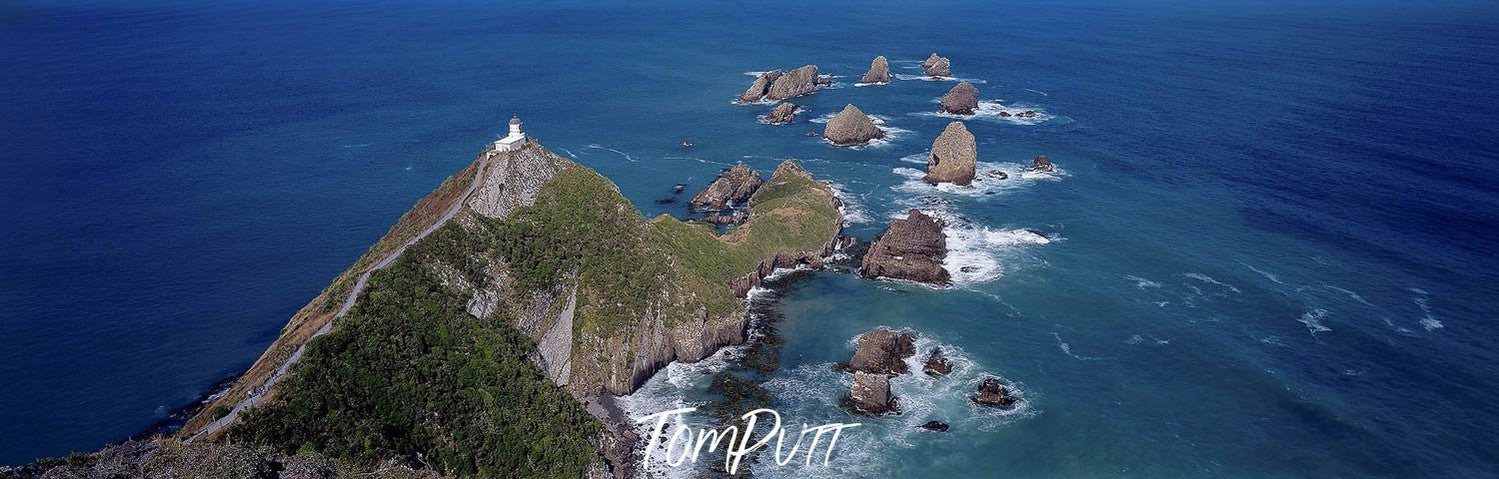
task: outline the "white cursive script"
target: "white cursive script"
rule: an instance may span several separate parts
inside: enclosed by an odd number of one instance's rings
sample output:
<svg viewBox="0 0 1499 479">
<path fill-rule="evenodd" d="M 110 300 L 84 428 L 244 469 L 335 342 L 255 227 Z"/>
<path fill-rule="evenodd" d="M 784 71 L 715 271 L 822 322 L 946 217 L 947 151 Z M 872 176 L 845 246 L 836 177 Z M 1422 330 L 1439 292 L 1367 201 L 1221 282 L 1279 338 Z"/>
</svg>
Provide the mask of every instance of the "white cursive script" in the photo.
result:
<svg viewBox="0 0 1499 479">
<path fill-rule="evenodd" d="M 687 425 L 678 425 L 665 442 L 664 462 L 671 467 L 679 466 L 690 460 L 695 464 L 703 451 L 712 452 L 723 446 L 724 466 L 729 474 L 735 474 L 743 458 L 756 450 L 766 447 L 773 438 L 776 442 L 775 459 L 777 465 L 785 465 L 795 458 L 806 436 L 812 432 L 811 442 L 805 449 L 805 465 L 810 465 L 819 442 L 826 433 L 831 433 L 824 455 L 824 466 L 831 458 L 832 452 L 843 429 L 858 427 L 860 423 L 834 423 L 810 427 L 804 423 L 793 447 L 783 458 L 782 449 L 786 431 L 782 426 L 780 414 L 771 409 L 761 408 L 747 413 L 740 417 L 744 422 L 743 431 L 732 425 L 720 430 L 700 429 L 695 432 Z M 662 444 L 666 423 L 674 416 L 682 416 L 697 410 L 690 407 L 664 411 L 645 416 L 636 420 L 639 424 L 655 420 L 646 449 L 643 462 L 649 464 L 654 450 Z M 763 414 L 774 420 L 769 432 L 757 441 L 750 444 L 756 426 Z M 681 450 L 677 453 L 672 452 L 680 445 Z"/>
</svg>

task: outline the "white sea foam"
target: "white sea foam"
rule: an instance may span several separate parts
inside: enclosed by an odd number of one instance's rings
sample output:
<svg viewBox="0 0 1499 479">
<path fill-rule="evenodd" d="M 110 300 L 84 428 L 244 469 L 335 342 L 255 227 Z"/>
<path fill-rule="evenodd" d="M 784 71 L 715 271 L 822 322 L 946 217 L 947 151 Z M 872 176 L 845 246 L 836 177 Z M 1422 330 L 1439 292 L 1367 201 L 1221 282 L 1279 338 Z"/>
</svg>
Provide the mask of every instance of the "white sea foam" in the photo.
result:
<svg viewBox="0 0 1499 479">
<path fill-rule="evenodd" d="M 922 74 L 918 75 L 914 74 L 892 73 L 892 77 L 899 80 L 940 81 L 944 81 L 957 82 L 966 81 L 973 84 L 986 84 L 987 80 L 972 78 L 964 78 L 948 76 L 939 76 L 935 77 Z"/>
<path fill-rule="evenodd" d="M 954 114 L 938 110 L 910 113 L 914 116 L 936 117 L 963 120 L 977 120 L 996 121 L 1022 125 L 1036 125 L 1055 118 L 1039 107 L 1020 105 L 1007 106 L 999 100 L 985 100 L 978 103 L 978 107 L 973 114 L 969 115 Z M 1033 117 L 1021 117 L 1017 115 L 1028 111 L 1033 111 L 1037 114 Z M 940 98 L 932 102 L 937 103 Z"/>
<path fill-rule="evenodd" d="M 604 150 L 609 151 L 619 155 L 625 159 L 631 162 L 638 162 L 629 154 L 619 150 L 597 144 L 590 144 L 585 147 L 589 149 Z"/>
<path fill-rule="evenodd" d="M 979 161 L 976 166 L 977 173 L 973 183 L 967 186 L 961 186 L 949 183 L 933 185 L 924 181 L 925 171 L 909 167 L 898 167 L 892 170 L 895 174 L 905 177 L 906 181 L 892 187 L 896 191 L 915 194 L 921 196 L 928 196 L 940 193 L 973 197 L 980 197 L 999 194 L 1005 191 L 1027 187 L 1039 181 L 1057 181 L 1067 177 L 1067 171 L 1060 169 L 1053 173 L 1032 174 L 1024 164 L 1007 162 L 994 163 Z M 901 162 L 925 165 L 929 153 L 920 153 L 902 157 Z M 1000 180 L 990 174 L 995 171 L 1002 172 L 1008 177 Z"/>
<path fill-rule="evenodd" d="M 1418 321 L 1427 331 L 1431 331 L 1445 327 L 1443 323 L 1434 316 L 1428 302 L 1429 294 L 1424 290 L 1417 288 L 1408 288 L 1413 292 L 1419 294 L 1413 300 L 1418 306 L 1422 312 L 1422 318 Z"/>
<path fill-rule="evenodd" d="M 1183 274 L 1181 275 L 1201 282 L 1218 286 L 1238 294 L 1242 292 L 1239 289 L 1229 284 L 1224 283 L 1204 274 L 1192 272 Z"/>
<path fill-rule="evenodd" d="M 1138 289 L 1159 288 L 1162 286 L 1160 283 L 1144 278 L 1132 275 L 1126 275 L 1126 279 L 1134 281 Z"/>
<path fill-rule="evenodd" d="M 1242 261 L 1238 261 L 1241 265 L 1245 266 L 1256 273 L 1277 284 L 1284 284 L 1277 275 L 1267 271 L 1259 269 Z"/>
<path fill-rule="evenodd" d="M 943 230 L 948 249 L 943 265 L 951 277 L 954 285 L 963 286 L 986 282 L 999 278 L 1004 272 L 1005 261 L 1019 256 L 1026 248 L 1037 245 L 1047 245 L 1057 240 L 1028 229 L 997 229 L 975 224 L 940 211 L 926 211 L 930 215 L 944 219 L 945 225 Z"/>
<path fill-rule="evenodd" d="M 853 84 L 856 87 L 881 86 L 889 85 L 890 82 L 886 82 L 871 82 L 867 83 L 863 82 L 857 82 Z"/>
<path fill-rule="evenodd" d="M 1318 333 L 1331 331 L 1331 329 L 1323 325 L 1321 321 L 1328 313 L 1327 309 L 1315 308 L 1303 313 L 1298 319 L 1299 322 L 1303 323 L 1314 337 Z"/>
<path fill-rule="evenodd" d="M 667 156 L 662 159 L 673 160 L 677 160 L 694 161 L 705 164 L 724 166 L 732 166 L 730 163 L 715 161 L 702 159 L 702 158 L 687 156 Z"/>
<path fill-rule="evenodd" d="M 1053 335 L 1057 341 L 1059 349 L 1068 356 L 1081 360 L 1100 360 L 1105 358 L 1083 356 L 1079 355 L 1073 352 L 1069 343 L 1063 340 L 1063 338 L 1057 332 L 1053 332 Z"/>
<path fill-rule="evenodd" d="M 835 195 L 842 203 L 840 210 L 844 219 L 845 225 L 867 223 L 872 221 L 868 211 L 861 200 L 857 197 L 843 184 L 830 181 L 829 185 Z"/>
<path fill-rule="evenodd" d="M 1127 344 L 1136 345 L 1145 344 L 1148 338 L 1149 342 L 1155 345 L 1160 346 L 1169 345 L 1170 340 L 1163 340 L 1149 334 L 1133 334 L 1126 342 Z"/>
<path fill-rule="evenodd" d="M 578 158 L 576 154 L 564 147 L 556 147 L 561 150 L 565 153 L 570 157 L 574 159 Z"/>
<path fill-rule="evenodd" d="M 1026 91 L 1028 91 L 1040 94 L 1043 96 L 1049 96 L 1049 94 L 1045 92 L 1037 90 L 1027 88 Z"/>
<path fill-rule="evenodd" d="M 769 114 L 768 111 L 766 115 L 757 115 L 757 121 L 762 124 L 778 126 L 784 126 L 782 125 L 773 124 L 767 121 Z M 803 108 L 799 106 L 794 106 L 793 115 L 799 115 L 804 112 Z"/>
</svg>

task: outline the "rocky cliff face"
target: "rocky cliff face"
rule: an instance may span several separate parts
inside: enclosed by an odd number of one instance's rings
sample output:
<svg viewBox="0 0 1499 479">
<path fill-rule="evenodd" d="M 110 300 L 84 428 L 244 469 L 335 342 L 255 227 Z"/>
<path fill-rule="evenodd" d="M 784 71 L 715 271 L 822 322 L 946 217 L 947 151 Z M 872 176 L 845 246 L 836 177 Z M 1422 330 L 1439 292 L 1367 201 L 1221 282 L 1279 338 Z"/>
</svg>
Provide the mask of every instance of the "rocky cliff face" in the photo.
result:
<svg viewBox="0 0 1499 479">
<path fill-rule="evenodd" d="M 695 195 L 691 202 L 693 206 L 710 210 L 724 210 L 731 205 L 746 202 L 763 182 L 757 173 L 741 162 L 729 169 L 724 171 L 702 191 Z"/>
<path fill-rule="evenodd" d="M 948 58 L 939 56 L 934 52 L 930 57 L 921 64 L 925 75 L 932 77 L 946 77 L 951 76 L 951 64 Z"/>
<path fill-rule="evenodd" d="M 759 74 L 748 89 L 739 96 L 739 101 L 743 103 L 750 103 L 759 101 L 765 97 L 769 88 L 784 73 L 780 70 L 772 70 Z"/>
<path fill-rule="evenodd" d="M 978 90 L 971 83 L 964 81 L 954 87 L 939 100 L 940 107 L 943 112 L 960 115 L 973 115 L 978 106 Z"/>
<path fill-rule="evenodd" d="M 914 209 L 909 211 L 906 219 L 893 220 L 884 234 L 873 243 L 863 259 L 860 274 L 869 279 L 884 278 L 902 279 L 938 285 L 947 285 L 951 275 L 941 266 L 946 254 L 946 244 L 942 221 Z"/>
<path fill-rule="evenodd" d="M 772 70 L 759 75 L 748 89 L 740 95 L 739 102 L 748 103 L 764 100 L 779 101 L 815 92 L 819 87 L 829 85 L 831 80 L 818 74 L 818 67 L 814 65 L 807 65 L 784 73 L 780 70 Z"/>
<path fill-rule="evenodd" d="M 877 56 L 872 62 L 870 69 L 861 78 L 860 83 L 875 84 L 888 83 L 890 80 L 888 61 L 885 56 Z"/>
<path fill-rule="evenodd" d="M 931 148 L 928 164 L 928 171 L 924 179 L 930 183 L 952 183 L 962 186 L 970 185 L 976 174 L 976 142 L 975 137 L 962 122 L 954 121 L 949 124 L 934 142 Z"/>
<path fill-rule="evenodd" d="M 870 118 L 855 106 L 848 103 L 841 112 L 827 122 L 822 137 L 832 143 L 839 146 L 853 146 L 865 144 L 874 139 L 882 138 L 886 135 Z"/>
<path fill-rule="evenodd" d="M 768 113 L 765 119 L 766 123 L 774 125 L 783 125 L 792 123 L 795 119 L 796 107 L 790 103 L 783 102 L 775 107 L 772 111 Z"/>
</svg>

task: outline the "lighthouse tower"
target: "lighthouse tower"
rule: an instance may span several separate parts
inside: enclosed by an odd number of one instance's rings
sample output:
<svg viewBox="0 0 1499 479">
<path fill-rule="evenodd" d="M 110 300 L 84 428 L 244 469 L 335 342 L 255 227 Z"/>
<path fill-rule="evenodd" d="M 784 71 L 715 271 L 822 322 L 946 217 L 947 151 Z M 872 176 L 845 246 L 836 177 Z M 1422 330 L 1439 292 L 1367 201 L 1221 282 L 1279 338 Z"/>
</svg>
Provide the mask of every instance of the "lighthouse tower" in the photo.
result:
<svg viewBox="0 0 1499 479">
<path fill-rule="evenodd" d="M 525 142 L 526 136 L 522 130 L 522 123 L 517 114 L 509 122 L 509 131 L 507 136 L 495 142 L 494 146 L 497 151 L 509 151 L 517 149 Z"/>
</svg>

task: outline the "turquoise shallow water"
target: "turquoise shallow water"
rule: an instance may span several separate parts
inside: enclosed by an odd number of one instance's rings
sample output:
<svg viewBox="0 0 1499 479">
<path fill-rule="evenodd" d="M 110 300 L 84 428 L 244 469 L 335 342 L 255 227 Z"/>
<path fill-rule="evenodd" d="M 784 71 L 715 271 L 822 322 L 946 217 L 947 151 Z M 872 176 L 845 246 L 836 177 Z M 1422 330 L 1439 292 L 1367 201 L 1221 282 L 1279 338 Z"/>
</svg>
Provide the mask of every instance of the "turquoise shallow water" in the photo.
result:
<svg viewBox="0 0 1499 479">
<path fill-rule="evenodd" d="M 796 15 L 745 14 L 741 9 L 682 5 L 501 7 L 478 4 L 221 4 L 51 2 L 0 7 L 1 118 L 7 151 L 0 165 L 0 344 L 0 463 L 90 449 L 142 430 L 255 358 L 289 317 L 441 179 L 464 166 L 515 112 L 544 144 L 610 176 L 647 216 L 683 213 L 679 204 L 657 204 L 677 181 L 695 188 L 738 160 L 766 172 L 785 157 L 836 183 L 850 203 L 850 233 L 868 240 L 892 217 L 916 205 L 951 219 L 952 267 L 978 267 L 950 291 L 863 281 L 847 274 L 817 273 L 786 288 L 777 306 L 786 343 L 780 370 L 766 382 L 786 418 L 815 423 L 851 420 L 833 404 L 848 380 L 827 367 L 852 355 L 851 338 L 878 325 L 911 329 L 932 345 L 959 352 L 959 372 L 951 380 L 898 379 L 907 415 L 870 421 L 847 436 L 831 468 L 854 475 L 1095 476 L 1486 476 L 1498 474 L 1494 314 L 1496 204 L 1493 79 L 1499 76 L 1499 19 L 1492 4 L 1306 6 L 1224 3 L 1192 8 L 1157 4 L 795 6 Z M 1043 112 L 1043 121 L 1025 124 L 985 116 L 970 121 L 983 163 L 1010 171 L 1044 153 L 1066 172 L 972 192 L 938 191 L 909 180 L 922 154 L 949 119 L 928 114 L 952 83 L 900 79 L 885 87 L 853 87 L 874 54 L 886 55 L 902 76 L 933 50 L 953 59 L 955 76 L 975 81 L 983 98 Z M 793 127 L 757 124 L 769 106 L 732 105 L 755 71 L 810 63 L 838 76 L 834 88 L 794 100 L 806 113 Z M 802 134 L 851 101 L 898 133 L 887 145 L 855 150 L 833 148 Z M 700 401 L 709 362 L 661 374 L 632 404 L 649 406 Z M 1009 415 L 972 408 L 961 398 L 985 372 L 1017 384 L 1025 406 Z M 909 427 L 935 417 L 954 424 L 944 435 Z M 768 467 L 766 475 L 814 472 Z"/>
</svg>

